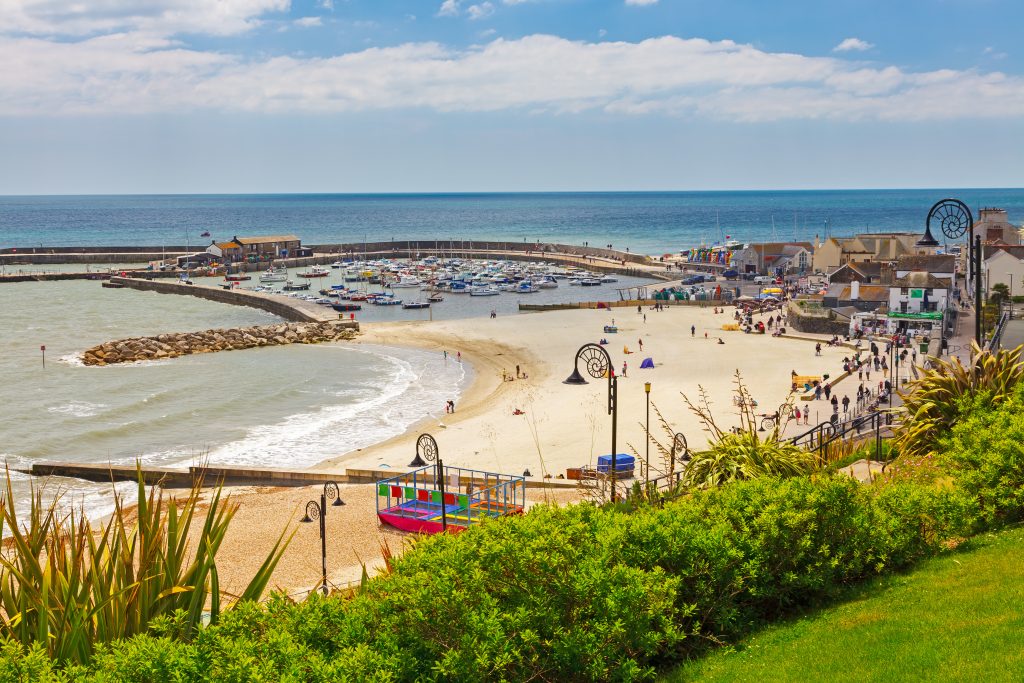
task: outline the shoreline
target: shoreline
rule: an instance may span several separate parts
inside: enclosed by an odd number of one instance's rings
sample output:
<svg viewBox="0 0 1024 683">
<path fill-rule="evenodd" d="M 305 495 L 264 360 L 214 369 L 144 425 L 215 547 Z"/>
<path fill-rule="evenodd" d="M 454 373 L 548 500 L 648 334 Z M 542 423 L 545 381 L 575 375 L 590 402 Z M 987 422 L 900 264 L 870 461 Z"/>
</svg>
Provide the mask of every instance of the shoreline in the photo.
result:
<svg viewBox="0 0 1024 683">
<path fill-rule="evenodd" d="M 450 362 L 460 362 L 454 359 L 457 353 L 462 353 L 462 363 L 469 365 L 470 383 L 461 391 L 454 414 L 445 414 L 440 424 L 432 412 L 410 424 L 403 432 L 369 446 L 326 458 L 308 469 L 322 471 L 336 471 L 350 460 L 372 456 L 376 452 L 395 447 L 399 443 L 433 428 L 446 429 L 483 413 L 486 399 L 498 399 L 510 383 L 500 381 L 500 372 L 506 362 L 524 367 L 542 367 L 528 351 L 496 342 L 491 345 L 478 342 L 460 342 L 437 332 L 403 337 L 401 333 L 434 324 L 429 321 L 399 321 L 379 323 L 365 323 L 358 337 L 347 343 L 357 346 L 365 344 L 436 352 L 441 355 L 447 349 Z M 494 357 L 501 357 L 501 362 L 489 358 L 490 350 L 498 350 Z M 409 454 L 410 461 L 415 453 L 414 447 Z"/>
</svg>

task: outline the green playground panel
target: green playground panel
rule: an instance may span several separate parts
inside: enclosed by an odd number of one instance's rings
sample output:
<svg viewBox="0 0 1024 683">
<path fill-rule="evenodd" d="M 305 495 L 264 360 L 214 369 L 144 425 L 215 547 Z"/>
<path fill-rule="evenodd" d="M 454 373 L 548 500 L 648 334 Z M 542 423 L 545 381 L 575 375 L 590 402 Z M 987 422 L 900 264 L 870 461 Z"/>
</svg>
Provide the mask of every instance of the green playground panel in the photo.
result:
<svg viewBox="0 0 1024 683">
<path fill-rule="evenodd" d="M 412 487 L 404 487 L 404 497 L 407 499 L 415 499 L 417 494 L 416 493 L 416 488 Z"/>
<path fill-rule="evenodd" d="M 389 496 L 389 486 L 385 484 L 378 484 L 378 495 L 383 496 Z"/>
<path fill-rule="evenodd" d="M 461 507 L 465 508 L 469 506 L 469 496 L 465 494 L 460 494 L 458 497 L 458 502 Z"/>
<path fill-rule="evenodd" d="M 442 504 L 442 495 L 440 491 L 435 490 L 431 492 L 431 502 L 438 504 Z"/>
</svg>

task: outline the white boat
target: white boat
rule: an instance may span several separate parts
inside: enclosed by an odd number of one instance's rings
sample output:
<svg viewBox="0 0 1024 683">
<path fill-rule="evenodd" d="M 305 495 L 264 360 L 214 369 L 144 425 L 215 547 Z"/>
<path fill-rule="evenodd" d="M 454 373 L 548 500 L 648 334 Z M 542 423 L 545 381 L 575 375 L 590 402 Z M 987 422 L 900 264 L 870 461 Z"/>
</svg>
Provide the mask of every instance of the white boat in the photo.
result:
<svg viewBox="0 0 1024 683">
<path fill-rule="evenodd" d="M 516 287 L 514 291 L 521 294 L 528 293 L 535 293 L 539 291 L 539 287 L 535 286 L 531 281 L 527 281 L 523 280 Z"/>
<path fill-rule="evenodd" d="M 578 282 L 582 286 L 598 286 L 602 284 L 601 280 L 597 278 L 583 278 Z"/>
<path fill-rule="evenodd" d="M 345 263 L 339 260 L 332 263 L 330 266 L 333 269 L 339 269 L 347 267 L 348 264 Z"/>
<path fill-rule="evenodd" d="M 536 286 L 543 289 L 555 288 L 559 287 L 557 281 L 551 276 L 546 276 L 535 282 Z"/>
<path fill-rule="evenodd" d="M 260 274 L 259 279 L 262 282 L 283 282 L 287 281 L 287 273 L 286 269 L 276 269 L 272 266 L 267 269 L 267 270 Z"/>
<path fill-rule="evenodd" d="M 396 281 L 389 283 L 390 288 L 419 288 L 423 283 L 418 278 L 410 276 L 405 276 L 403 275 Z"/>
<path fill-rule="evenodd" d="M 603 276 L 599 279 L 601 283 L 613 283 L 618 282 L 618 279 L 614 277 L 608 276 Z"/>
<path fill-rule="evenodd" d="M 492 296 L 501 294 L 499 290 L 490 286 L 474 286 L 469 289 L 470 296 Z"/>
</svg>

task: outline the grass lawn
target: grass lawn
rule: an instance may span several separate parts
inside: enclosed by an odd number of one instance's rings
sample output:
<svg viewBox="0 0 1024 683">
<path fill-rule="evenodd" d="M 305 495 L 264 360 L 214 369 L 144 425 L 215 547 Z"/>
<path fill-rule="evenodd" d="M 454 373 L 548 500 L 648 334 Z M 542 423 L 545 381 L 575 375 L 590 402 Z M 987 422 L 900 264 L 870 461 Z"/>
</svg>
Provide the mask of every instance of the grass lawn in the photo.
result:
<svg viewBox="0 0 1024 683">
<path fill-rule="evenodd" d="M 924 562 L 906 574 L 877 579 L 851 590 L 839 604 L 760 630 L 735 646 L 717 650 L 700 659 L 685 664 L 666 676 L 664 681 L 802 681 L 1024 681 L 1024 528 L 995 534 L 984 534 L 955 552 Z"/>
</svg>

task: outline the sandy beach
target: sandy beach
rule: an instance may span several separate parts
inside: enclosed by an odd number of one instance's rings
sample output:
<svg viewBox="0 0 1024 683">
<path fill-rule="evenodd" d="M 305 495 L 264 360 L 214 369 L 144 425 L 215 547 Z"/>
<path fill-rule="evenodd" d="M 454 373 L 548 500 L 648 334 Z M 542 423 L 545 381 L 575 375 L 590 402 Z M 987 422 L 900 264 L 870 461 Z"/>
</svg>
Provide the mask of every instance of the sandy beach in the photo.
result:
<svg viewBox="0 0 1024 683">
<path fill-rule="evenodd" d="M 607 412 L 605 380 L 591 380 L 587 386 L 564 385 L 579 346 L 605 338 L 619 379 L 618 452 L 645 455 L 646 382 L 651 382 L 651 432 L 667 443 L 653 410 L 656 405 L 674 430 L 684 432 L 692 449 L 703 448 L 707 440 L 698 419 L 686 408 L 681 393 L 695 400 L 702 386 L 712 403 L 718 424 L 725 428 L 739 423 L 732 401 L 735 373 L 738 369 L 759 406 L 755 412 L 773 413 L 789 396 L 791 370 L 803 375 L 838 374 L 844 356 L 851 355 L 849 348 L 825 346 L 816 357 L 813 342 L 722 330 L 723 324 L 732 322 L 733 307 L 717 315 L 711 305 L 654 310 L 650 307 L 562 311 L 446 321 L 366 324 L 356 343 L 414 346 L 448 354 L 448 363 L 471 363 L 475 378 L 456 403 L 455 414 L 445 414 L 444 405 L 424 406 L 429 416 L 399 437 L 325 461 L 318 468 L 341 473 L 348 467 L 405 469 L 415 454 L 415 438 L 426 430 L 436 438 L 445 464 L 509 473 L 528 471 L 535 477 L 564 475 L 567 468 L 596 464 L 597 457 L 610 452 L 611 419 Z M 222 551 L 222 583 L 228 591 L 239 588 L 242 578 L 252 573 L 289 519 L 297 523 L 306 501 L 320 497 L 317 487 L 236 490 L 233 498 L 242 504 Z M 329 582 L 339 585 L 358 580 L 365 562 L 372 572 L 382 565 L 382 543 L 399 553 L 410 538 L 379 524 L 374 513 L 374 491 L 370 485 L 343 486 L 344 507 L 330 507 L 327 520 Z M 302 523 L 275 576 L 273 585 L 289 592 L 303 591 L 318 581 L 320 570 L 318 525 Z M 528 501 L 565 503 L 580 499 L 579 491 L 528 489 Z M 800 404 L 812 406 L 811 424 L 824 420 L 831 411 L 825 401 Z M 655 448 L 651 448 L 651 471 L 654 476 L 664 468 Z M 644 358 L 654 359 L 654 369 L 639 369 Z M 856 392 L 852 381 L 848 390 L 841 383 L 840 394 Z M 602 332 L 614 320 L 618 333 Z M 528 377 L 515 379 L 516 366 Z M 502 381 L 503 372 L 514 380 Z"/>
</svg>

